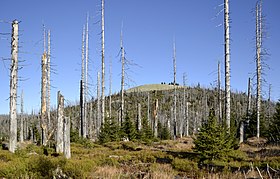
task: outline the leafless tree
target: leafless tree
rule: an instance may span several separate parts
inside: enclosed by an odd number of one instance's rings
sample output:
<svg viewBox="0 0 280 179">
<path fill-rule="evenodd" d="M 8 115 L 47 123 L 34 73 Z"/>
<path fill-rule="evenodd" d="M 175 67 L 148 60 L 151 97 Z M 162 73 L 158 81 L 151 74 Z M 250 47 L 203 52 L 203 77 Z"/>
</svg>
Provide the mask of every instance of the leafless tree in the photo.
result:
<svg viewBox="0 0 280 179">
<path fill-rule="evenodd" d="M 225 104 L 226 122 L 227 127 L 230 128 L 230 120 L 231 106 L 230 102 L 231 98 L 230 81 L 230 35 L 229 16 L 229 0 L 224 0 L 224 28 L 225 32 L 224 36 L 225 44 L 225 93 L 226 99 Z"/>
<path fill-rule="evenodd" d="M 9 127 L 10 131 L 9 140 L 9 151 L 13 153 L 15 152 L 17 141 L 17 92 L 18 72 L 18 25 L 18 21 L 14 20 L 12 24 L 12 32 L 11 49 L 12 47 L 11 54 L 11 59 L 10 78 L 10 116 Z"/>
</svg>

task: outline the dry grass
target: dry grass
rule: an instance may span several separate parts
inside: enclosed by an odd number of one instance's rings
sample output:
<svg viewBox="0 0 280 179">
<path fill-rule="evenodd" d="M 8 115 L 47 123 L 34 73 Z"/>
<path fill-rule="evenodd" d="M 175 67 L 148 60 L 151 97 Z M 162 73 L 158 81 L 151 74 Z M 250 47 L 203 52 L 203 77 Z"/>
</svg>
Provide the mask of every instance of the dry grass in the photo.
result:
<svg viewBox="0 0 280 179">
<path fill-rule="evenodd" d="M 114 179 L 121 178 L 121 177 L 123 174 L 123 170 L 119 168 L 112 166 L 105 166 L 101 167 L 97 167 L 96 172 L 95 170 L 92 174 L 91 172 L 91 177 L 95 178 L 99 178 Z"/>
</svg>

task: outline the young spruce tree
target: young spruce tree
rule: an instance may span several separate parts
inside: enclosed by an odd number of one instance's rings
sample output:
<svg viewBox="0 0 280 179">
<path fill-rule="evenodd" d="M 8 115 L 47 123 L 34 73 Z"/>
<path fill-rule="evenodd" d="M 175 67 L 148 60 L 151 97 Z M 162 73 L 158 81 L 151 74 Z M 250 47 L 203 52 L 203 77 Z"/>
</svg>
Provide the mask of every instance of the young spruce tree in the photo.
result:
<svg viewBox="0 0 280 179">
<path fill-rule="evenodd" d="M 228 128 L 217 123 L 217 120 L 215 116 L 215 112 L 213 108 L 209 112 L 209 118 L 207 122 L 202 125 L 202 127 L 199 132 L 197 137 L 194 141 L 195 147 L 194 146 L 194 151 L 198 153 L 199 155 L 200 162 L 210 162 L 214 160 L 219 160 L 223 161 L 227 160 L 230 153 L 233 149 L 234 145 L 234 139 L 230 133 L 228 132 Z"/>
</svg>

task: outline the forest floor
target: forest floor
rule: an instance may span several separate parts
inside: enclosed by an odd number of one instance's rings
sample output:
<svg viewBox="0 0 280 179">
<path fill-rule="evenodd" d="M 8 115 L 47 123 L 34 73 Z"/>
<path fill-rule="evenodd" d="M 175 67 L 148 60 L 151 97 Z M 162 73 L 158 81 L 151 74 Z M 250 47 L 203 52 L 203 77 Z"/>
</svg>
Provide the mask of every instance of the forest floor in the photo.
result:
<svg viewBox="0 0 280 179">
<path fill-rule="evenodd" d="M 280 147 L 269 145 L 258 140 L 253 139 L 246 143 L 240 145 L 239 154 L 235 161 L 231 161 L 227 163 L 218 162 L 203 166 L 198 165 L 196 154 L 192 151 L 193 143 L 193 138 L 183 138 L 175 140 L 167 140 L 156 142 L 147 143 L 135 142 L 114 142 L 101 145 L 87 141 L 80 143 L 71 143 L 71 159 L 66 160 L 63 156 L 55 153 L 53 148 L 45 148 L 37 146 L 29 142 L 25 142 L 21 144 L 19 149 L 13 154 L 6 150 L 0 150 L 0 178 L 158 178 L 162 179 L 173 178 L 229 178 L 280 178 Z"/>
</svg>

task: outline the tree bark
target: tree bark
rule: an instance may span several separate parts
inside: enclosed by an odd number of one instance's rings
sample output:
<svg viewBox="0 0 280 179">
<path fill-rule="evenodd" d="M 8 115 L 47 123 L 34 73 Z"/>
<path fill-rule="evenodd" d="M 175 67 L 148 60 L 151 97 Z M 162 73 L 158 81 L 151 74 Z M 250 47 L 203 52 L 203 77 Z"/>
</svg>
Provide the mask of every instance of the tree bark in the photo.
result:
<svg viewBox="0 0 280 179">
<path fill-rule="evenodd" d="M 225 105 L 226 121 L 226 125 L 228 129 L 230 129 L 230 125 L 231 107 L 231 98 L 230 79 L 230 35 L 229 16 L 229 0 L 224 0 L 224 21 L 225 39 L 225 92 L 226 100 Z"/>
<path fill-rule="evenodd" d="M 58 100 L 57 115 L 57 126 L 56 143 L 56 152 L 61 153 L 65 152 L 64 151 L 64 135 L 63 131 L 64 117 L 64 98 L 61 94 L 59 90 L 57 96 Z"/>
<path fill-rule="evenodd" d="M 158 99 L 155 100 L 154 111 L 154 126 L 153 124 L 154 128 L 154 135 L 157 139 L 158 135 Z"/>
<path fill-rule="evenodd" d="M 176 139 L 177 133 L 177 109 L 176 111 L 177 107 L 177 98 L 176 83 L 176 49 L 175 42 L 174 40 L 173 49 L 173 65 L 174 79 L 173 83 L 174 89 L 174 139 Z"/>
<path fill-rule="evenodd" d="M 221 75 L 220 64 L 220 60 L 218 63 L 218 88 L 217 86 L 218 90 L 217 88 L 218 92 L 218 111 L 219 123 L 222 124 L 222 105 L 221 90 Z"/>
<path fill-rule="evenodd" d="M 11 59 L 10 78 L 10 117 L 9 126 L 10 130 L 9 141 L 9 151 L 13 153 L 15 152 L 17 141 L 17 92 L 18 72 L 18 21 L 14 20 L 12 24 L 12 37 L 11 44 L 12 48 L 11 53 Z"/>
<path fill-rule="evenodd" d="M 46 96 L 47 78 L 47 55 L 45 52 L 42 56 L 41 68 L 42 68 L 41 86 L 41 133 L 42 145 L 46 146 L 47 144 L 47 124 L 46 107 Z"/>
<path fill-rule="evenodd" d="M 256 8 L 256 58 L 257 56 L 256 63 L 257 82 L 257 107 L 256 105 L 257 111 L 257 138 L 261 137 L 260 136 L 260 119 L 261 101 L 261 69 L 262 71 L 261 62 L 261 56 L 262 38 L 262 20 L 261 3 L 257 3 Z"/>
<path fill-rule="evenodd" d="M 50 129 L 52 127 L 50 111 L 50 107 L 51 93 L 51 64 L 50 66 L 51 60 L 51 51 L 50 47 L 51 43 L 50 30 L 48 32 L 48 45 L 47 62 L 47 92 L 46 107 L 47 113 L 48 129 Z"/>
<path fill-rule="evenodd" d="M 23 91 L 22 89 L 21 96 L 21 107 L 20 122 L 20 142 L 23 142 L 24 140 L 24 109 L 22 108 L 24 108 L 23 104 L 24 105 L 23 97 L 24 93 L 23 95 Z"/>
<path fill-rule="evenodd" d="M 125 64 L 125 57 L 123 44 L 122 33 L 122 29 L 121 32 L 121 55 L 122 67 L 122 71 L 121 86 L 121 125 L 124 121 L 124 87 L 125 70 L 124 72 L 125 68 L 124 66 Z"/>
<path fill-rule="evenodd" d="M 142 120 L 141 117 L 142 119 L 141 114 L 141 103 L 138 103 L 138 131 L 141 131 L 142 127 Z"/>
<path fill-rule="evenodd" d="M 101 122 L 103 125 L 105 118 L 105 48 L 104 25 L 104 0 L 102 0 L 101 9 L 101 34 L 102 38 L 101 36 L 102 43 L 101 41 L 102 47 L 102 78 L 101 83 L 102 88 L 101 97 Z"/>
<path fill-rule="evenodd" d="M 63 148 L 63 152 L 66 159 L 70 159 L 71 157 L 70 141 L 70 117 L 64 117 L 63 132 L 63 144 L 64 144 Z"/>
</svg>

